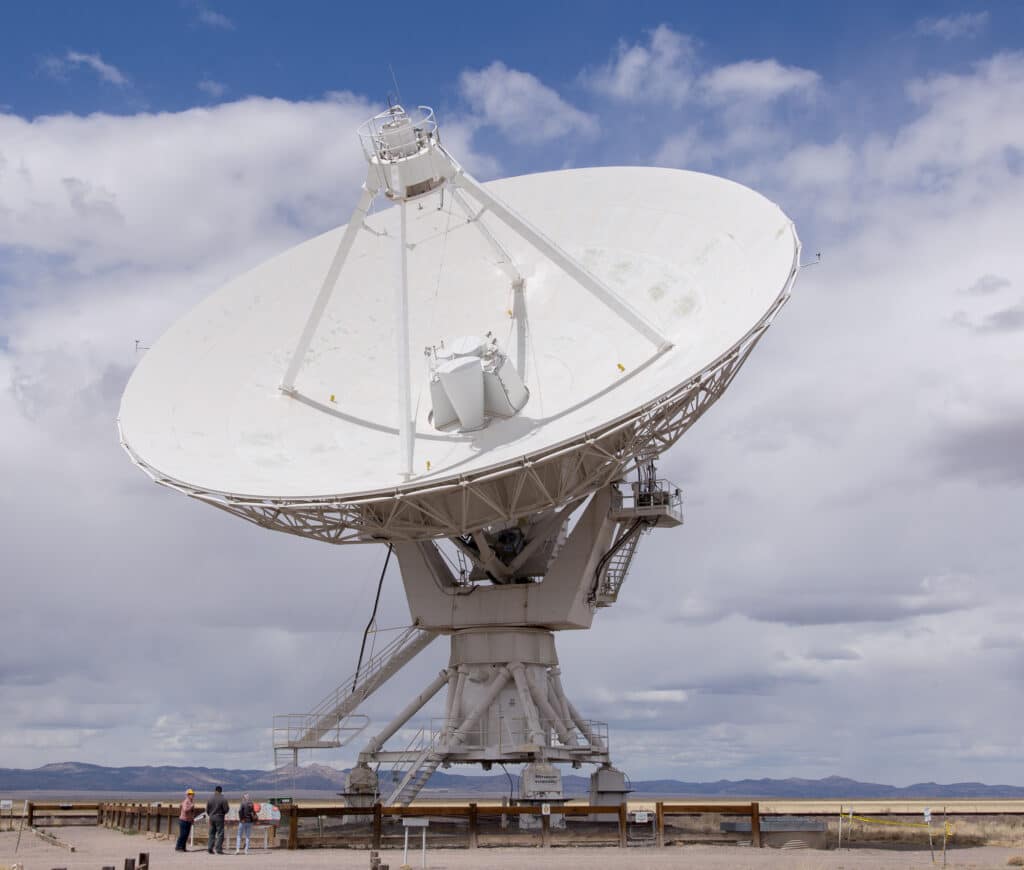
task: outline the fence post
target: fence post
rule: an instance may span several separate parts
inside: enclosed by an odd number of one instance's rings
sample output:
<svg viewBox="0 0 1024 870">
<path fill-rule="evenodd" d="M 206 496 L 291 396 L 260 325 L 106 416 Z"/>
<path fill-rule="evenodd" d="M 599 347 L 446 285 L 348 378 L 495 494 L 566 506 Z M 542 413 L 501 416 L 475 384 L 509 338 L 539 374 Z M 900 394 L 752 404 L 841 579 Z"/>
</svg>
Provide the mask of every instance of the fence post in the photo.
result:
<svg viewBox="0 0 1024 870">
<path fill-rule="evenodd" d="M 627 802 L 622 802 L 619 807 L 618 816 L 619 838 L 619 846 L 623 848 L 627 846 L 628 825 L 627 808 Z"/>
<path fill-rule="evenodd" d="M 542 814 L 541 817 L 541 824 L 542 846 L 544 848 L 550 848 L 550 815 Z"/>
<path fill-rule="evenodd" d="M 656 847 L 661 848 L 665 847 L 664 834 L 664 807 L 663 802 L 656 802 Z"/>
<path fill-rule="evenodd" d="M 373 811 L 372 844 L 372 848 L 378 850 L 381 848 L 382 833 L 382 804 L 378 802 L 374 804 Z"/>
<path fill-rule="evenodd" d="M 751 822 L 752 846 L 759 848 L 763 846 L 761 834 L 759 804 L 758 802 L 751 802 Z"/>
<path fill-rule="evenodd" d="M 32 801 L 26 801 L 26 822 L 30 828 L 34 826 L 34 805 Z"/>
<path fill-rule="evenodd" d="M 149 870 L 150 866 L 149 859 L 149 853 L 144 852 L 140 852 L 138 858 L 137 870 Z"/>
<path fill-rule="evenodd" d="M 288 844 L 287 849 L 294 850 L 298 848 L 298 823 L 297 806 L 293 804 L 289 809 L 289 825 Z"/>
<path fill-rule="evenodd" d="M 135 859 L 131 858 L 126 858 L 124 865 L 124 870 L 136 870 L 136 866 Z"/>
<path fill-rule="evenodd" d="M 478 805 L 475 803 L 469 803 L 469 849 L 475 849 L 478 847 Z"/>
</svg>

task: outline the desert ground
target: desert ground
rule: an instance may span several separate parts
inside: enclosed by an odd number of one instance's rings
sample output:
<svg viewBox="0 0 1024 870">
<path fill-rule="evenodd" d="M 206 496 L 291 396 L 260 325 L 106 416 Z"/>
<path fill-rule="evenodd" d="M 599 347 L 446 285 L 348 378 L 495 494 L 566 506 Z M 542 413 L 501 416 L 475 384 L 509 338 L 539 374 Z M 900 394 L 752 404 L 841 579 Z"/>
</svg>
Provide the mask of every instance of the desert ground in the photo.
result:
<svg viewBox="0 0 1024 870">
<path fill-rule="evenodd" d="M 426 865 L 431 870 L 479 870 L 485 868 L 548 870 L 619 870 L 623 868 L 695 868 L 797 870 L 823 868 L 850 870 L 885 868 L 930 868 L 941 865 L 941 854 L 933 865 L 929 851 L 865 848 L 837 851 L 789 851 L 722 845 L 694 845 L 663 849 L 637 848 L 498 848 L 429 850 Z M 152 870 L 168 870 L 225 865 L 253 868 L 369 868 L 369 852 L 343 849 L 323 849 L 255 851 L 247 855 L 210 856 L 203 848 L 184 854 L 176 853 L 171 842 L 142 835 L 127 835 L 105 828 L 67 827 L 51 829 L 64 843 L 75 847 L 75 851 L 48 843 L 26 830 L 15 855 L 17 832 L 0 832 L 0 866 L 5 869 L 19 862 L 26 870 L 99 870 L 106 865 L 122 869 L 126 858 L 136 858 L 140 852 L 149 852 Z M 959 848 L 948 853 L 948 868 L 1006 868 L 1011 857 L 1022 853 L 1021 849 L 993 846 Z M 402 862 L 401 850 L 382 850 L 381 860 L 397 870 Z M 409 855 L 412 868 L 422 867 L 418 850 Z"/>
</svg>

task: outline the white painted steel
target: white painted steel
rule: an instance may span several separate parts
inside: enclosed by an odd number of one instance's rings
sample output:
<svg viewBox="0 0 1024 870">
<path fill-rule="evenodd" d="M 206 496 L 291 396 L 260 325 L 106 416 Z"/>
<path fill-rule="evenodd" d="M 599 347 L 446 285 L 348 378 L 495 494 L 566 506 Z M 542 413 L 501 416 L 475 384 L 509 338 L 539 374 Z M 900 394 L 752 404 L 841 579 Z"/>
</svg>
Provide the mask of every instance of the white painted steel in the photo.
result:
<svg viewBox="0 0 1024 870">
<path fill-rule="evenodd" d="M 671 341 L 646 318 L 602 280 L 565 251 L 562 247 L 518 214 L 466 173 L 460 172 L 451 178 L 451 182 L 469 193 L 500 220 L 536 248 L 542 254 L 617 315 L 632 328 L 649 340 L 660 351 L 671 348 Z"/>
<path fill-rule="evenodd" d="M 345 229 L 303 329 L 298 344 L 293 353 L 281 385 L 282 389 L 289 392 L 293 390 L 296 378 L 327 304 L 333 292 L 342 269 L 358 233 L 362 227 L 370 206 L 378 191 L 375 187 L 364 184 L 359 201 L 351 218 Z"/>
<path fill-rule="evenodd" d="M 776 205 L 745 187 L 712 176 L 660 168 L 578 169 L 503 180 L 485 186 L 599 276 L 670 337 L 673 347 L 651 360 L 650 344 L 517 234 L 496 223 L 492 231 L 527 279 L 521 291 L 512 287 L 477 232 L 454 229 L 445 236 L 448 215 L 436 209 L 437 193 L 409 212 L 409 347 L 436 344 L 445 336 L 495 331 L 531 393 L 521 413 L 473 433 L 439 433 L 427 420 L 430 404 L 427 368 L 412 373 L 412 478 L 406 481 L 397 462 L 403 402 L 394 392 L 401 363 L 389 350 L 400 343 L 392 293 L 382 292 L 394 278 L 401 215 L 391 207 L 364 220 L 371 233 L 356 233 L 339 285 L 344 291 L 327 295 L 322 318 L 295 380 L 294 398 L 276 389 L 310 310 L 301 299 L 313 299 L 345 229 L 335 230 L 292 249 L 223 287 L 170 329 L 143 358 L 125 390 L 119 420 L 122 442 L 132 459 L 157 481 L 268 527 L 334 542 L 366 540 L 370 535 L 405 541 L 458 533 L 564 504 L 620 476 L 638 450 L 651 444 L 662 452 L 720 395 L 787 297 L 798 268 L 799 244 L 793 225 Z M 517 315 L 531 311 L 528 331 Z"/>
<path fill-rule="evenodd" d="M 412 406 L 410 376 L 409 281 L 409 257 L 407 203 L 402 201 L 400 207 L 401 282 L 396 288 L 395 299 L 395 319 L 397 335 L 397 345 L 396 349 L 398 376 L 397 380 L 399 431 L 400 476 L 405 480 L 412 476 L 413 438 Z"/>
</svg>

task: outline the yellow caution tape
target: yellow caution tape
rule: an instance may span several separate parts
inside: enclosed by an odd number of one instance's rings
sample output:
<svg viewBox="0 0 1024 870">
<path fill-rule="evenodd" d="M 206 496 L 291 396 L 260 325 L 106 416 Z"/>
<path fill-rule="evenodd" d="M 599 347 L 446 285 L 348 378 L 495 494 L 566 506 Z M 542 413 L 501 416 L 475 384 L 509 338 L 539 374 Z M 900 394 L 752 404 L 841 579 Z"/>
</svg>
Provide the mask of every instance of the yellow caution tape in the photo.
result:
<svg viewBox="0 0 1024 870">
<path fill-rule="evenodd" d="M 920 823 L 878 819 L 869 817 L 855 816 L 848 816 L 851 820 L 858 820 L 863 822 L 886 825 L 920 828 L 928 828 L 931 826 L 927 823 Z"/>
</svg>

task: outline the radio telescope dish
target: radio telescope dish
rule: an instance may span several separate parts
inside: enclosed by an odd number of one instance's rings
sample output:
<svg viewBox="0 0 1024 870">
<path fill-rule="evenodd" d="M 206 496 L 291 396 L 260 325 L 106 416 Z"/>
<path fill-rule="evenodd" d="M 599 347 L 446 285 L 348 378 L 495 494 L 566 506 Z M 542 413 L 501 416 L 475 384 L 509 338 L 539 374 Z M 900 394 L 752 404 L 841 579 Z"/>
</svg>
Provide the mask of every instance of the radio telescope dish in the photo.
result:
<svg viewBox="0 0 1024 870">
<path fill-rule="evenodd" d="M 440 633 L 451 636 L 450 664 L 362 749 L 347 783 L 350 804 L 408 804 L 442 763 L 525 763 L 520 797 L 533 802 L 563 800 L 558 763 L 593 764 L 590 803 L 621 803 L 628 789 L 623 773 L 612 767 L 606 726 L 583 718 L 562 685 L 553 632 L 590 627 L 596 610 L 616 603 L 642 533 L 683 523 L 681 490 L 656 476 L 655 461 L 720 396 L 787 299 L 799 268 L 800 245 L 793 224 L 774 203 L 736 183 L 699 173 L 653 168 L 594 168 L 529 175 L 480 184 L 441 145 L 432 111 L 394 106 L 359 129 L 369 171 L 350 223 L 285 252 L 220 289 L 178 322 L 149 351 L 129 380 L 118 425 L 125 451 L 153 480 L 268 528 L 334 543 L 388 541 L 400 562 L 411 626 L 310 712 L 275 719 L 275 753 L 342 746 L 369 726 L 358 706 Z M 447 693 L 444 718 L 417 745 L 389 751 L 385 744 L 443 688 Z M 385 797 L 373 765 L 395 763 L 395 787 Z M 390 199 L 395 207 L 372 213 L 376 198 Z"/>
<path fill-rule="evenodd" d="M 303 243 L 225 285 L 169 329 L 141 360 L 124 393 L 119 420 L 122 441 L 133 460 L 157 481 L 262 524 L 334 541 L 417 539 L 457 533 L 567 503 L 619 474 L 619 460 L 653 441 L 661 453 L 716 398 L 786 299 L 798 268 L 799 243 L 792 223 L 775 204 L 740 184 L 696 172 L 634 167 L 577 169 L 505 179 L 482 186 L 582 265 L 660 334 L 646 335 L 499 219 L 469 191 L 428 192 L 412 205 L 353 219 L 358 227 L 343 270 L 319 320 L 290 391 L 281 391 L 282 377 L 345 227 Z M 528 394 L 519 412 L 467 429 L 436 427 L 428 347 L 443 353 L 466 336 L 491 337 Z M 410 442 L 403 457 L 395 296 L 404 212 L 406 224 Z"/>
</svg>

